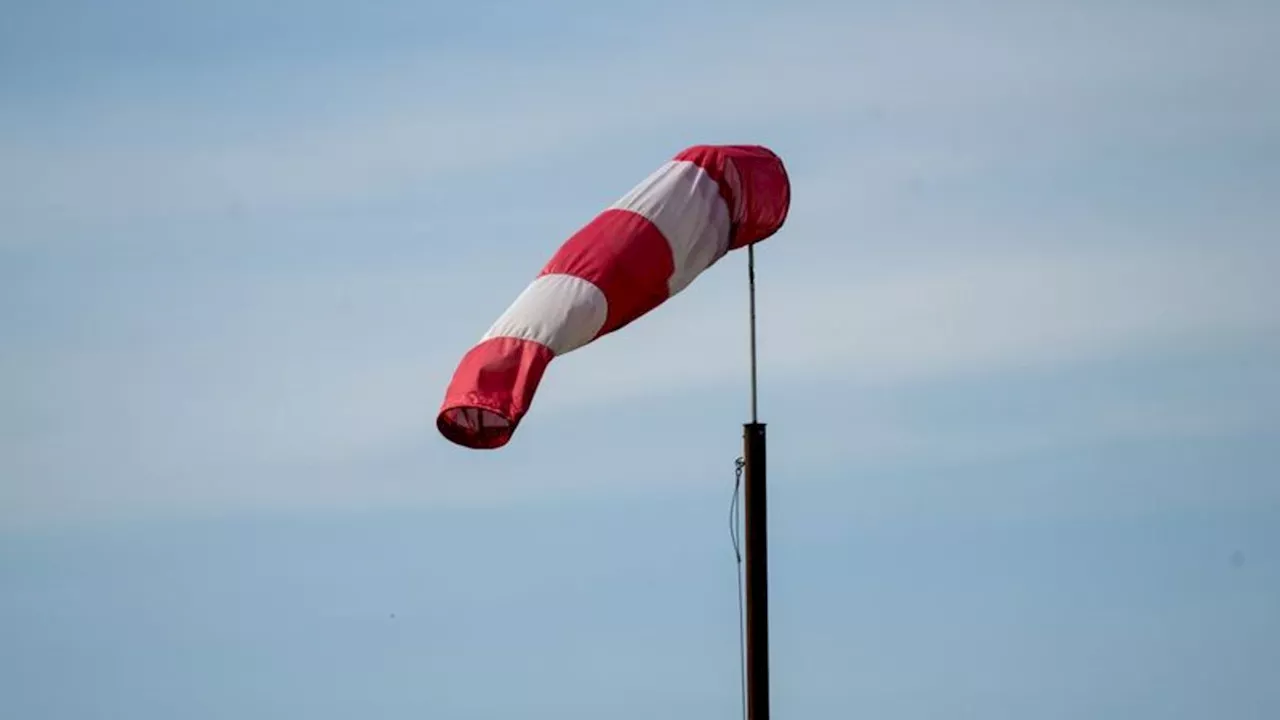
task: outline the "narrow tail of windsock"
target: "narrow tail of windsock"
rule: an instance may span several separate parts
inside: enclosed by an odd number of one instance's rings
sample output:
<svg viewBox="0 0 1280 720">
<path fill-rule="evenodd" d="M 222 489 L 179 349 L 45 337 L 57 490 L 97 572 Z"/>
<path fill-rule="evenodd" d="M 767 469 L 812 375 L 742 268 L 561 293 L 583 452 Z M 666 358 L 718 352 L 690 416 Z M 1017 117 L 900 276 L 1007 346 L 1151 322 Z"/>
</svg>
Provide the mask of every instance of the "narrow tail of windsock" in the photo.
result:
<svg viewBox="0 0 1280 720">
<path fill-rule="evenodd" d="M 475 346 L 464 355 L 454 374 L 436 421 L 439 431 L 452 442 L 469 448 L 492 449 L 507 444 L 531 405 L 538 386 L 551 360 L 623 327 L 674 296 L 728 252 L 763 240 L 776 233 L 786 220 L 790 203 L 790 182 L 781 159 L 766 147 L 739 145 L 699 145 L 682 151 L 568 239 Z"/>
</svg>

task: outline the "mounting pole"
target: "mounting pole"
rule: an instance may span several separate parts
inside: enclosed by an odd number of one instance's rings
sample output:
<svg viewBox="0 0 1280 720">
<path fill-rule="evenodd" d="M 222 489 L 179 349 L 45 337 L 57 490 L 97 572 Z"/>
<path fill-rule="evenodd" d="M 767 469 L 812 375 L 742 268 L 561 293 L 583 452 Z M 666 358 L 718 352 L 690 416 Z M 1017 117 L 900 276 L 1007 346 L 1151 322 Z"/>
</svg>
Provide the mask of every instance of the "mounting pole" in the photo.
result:
<svg viewBox="0 0 1280 720">
<path fill-rule="evenodd" d="M 758 422 L 757 357 L 756 324 L 755 282 L 754 263 L 754 244 L 747 246 L 748 267 L 749 317 L 750 359 L 750 385 L 751 419 L 753 424 Z"/>
<path fill-rule="evenodd" d="M 750 318 L 751 422 L 744 425 L 744 489 L 745 539 L 747 720 L 770 720 L 769 688 L 768 593 L 766 471 L 766 426 L 758 421 L 754 247 L 753 243 L 747 247 Z"/>
</svg>

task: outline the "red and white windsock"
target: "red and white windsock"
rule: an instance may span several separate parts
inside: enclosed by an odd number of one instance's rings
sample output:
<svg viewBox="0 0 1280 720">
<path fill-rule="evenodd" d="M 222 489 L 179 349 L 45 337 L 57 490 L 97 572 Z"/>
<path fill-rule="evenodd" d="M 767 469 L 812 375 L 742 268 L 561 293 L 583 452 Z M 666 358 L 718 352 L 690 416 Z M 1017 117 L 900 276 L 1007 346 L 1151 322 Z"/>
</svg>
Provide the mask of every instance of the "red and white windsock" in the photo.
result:
<svg viewBox="0 0 1280 720">
<path fill-rule="evenodd" d="M 769 238 L 784 224 L 790 205 L 790 182 L 781 159 L 764 146 L 702 145 L 683 150 L 566 241 L 527 288 L 463 357 L 448 387 L 436 424 L 448 440 L 468 448 L 491 449 L 506 445 L 529 407 L 549 361 L 629 324 L 679 292 L 726 253 Z"/>
</svg>

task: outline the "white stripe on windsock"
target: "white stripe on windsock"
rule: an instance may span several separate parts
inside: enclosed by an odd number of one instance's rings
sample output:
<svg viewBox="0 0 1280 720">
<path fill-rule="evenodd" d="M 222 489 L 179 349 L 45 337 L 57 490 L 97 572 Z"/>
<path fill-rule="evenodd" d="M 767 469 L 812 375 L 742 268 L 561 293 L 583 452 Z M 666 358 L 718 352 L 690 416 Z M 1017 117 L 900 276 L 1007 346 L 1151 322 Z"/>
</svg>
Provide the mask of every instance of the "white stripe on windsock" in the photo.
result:
<svg viewBox="0 0 1280 720">
<path fill-rule="evenodd" d="M 557 355 L 561 355 L 586 344 L 594 338 L 606 321 L 609 303 L 599 288 L 587 280 L 567 274 L 548 274 L 539 277 L 529 284 L 483 337 L 481 341 L 497 337 L 511 337 L 533 341 L 545 345 Z"/>
<path fill-rule="evenodd" d="M 674 271 L 668 281 L 669 295 L 677 294 L 702 272 L 727 252 L 729 241 L 730 217 L 718 184 L 704 169 L 690 161 L 668 161 L 611 207 L 637 213 L 652 222 L 666 238 L 671 248 Z"/>
</svg>

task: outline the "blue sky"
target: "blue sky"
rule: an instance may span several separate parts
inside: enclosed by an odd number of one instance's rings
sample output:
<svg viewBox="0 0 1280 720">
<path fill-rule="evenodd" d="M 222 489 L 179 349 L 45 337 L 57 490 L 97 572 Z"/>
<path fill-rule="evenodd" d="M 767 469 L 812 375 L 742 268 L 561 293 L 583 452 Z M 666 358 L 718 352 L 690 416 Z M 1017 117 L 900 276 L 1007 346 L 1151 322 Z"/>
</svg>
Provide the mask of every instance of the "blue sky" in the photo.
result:
<svg viewBox="0 0 1280 720">
<path fill-rule="evenodd" d="M 1272 718 L 1280 715 L 1280 242 L 1280 97 L 1271 2 L 1187 2 L 661 3 L 628 7 L 586 4 L 50 2 L 6 6 L 0 37 L 0 717 L 27 718 L 720 718 L 738 718 L 735 578 L 726 520 L 747 395 L 744 257 L 731 255 L 642 322 L 556 361 L 515 441 L 498 453 L 463 452 L 437 436 L 433 417 L 455 363 L 567 236 L 678 150 L 697 142 L 766 143 L 789 163 L 795 200 L 786 229 L 759 249 L 762 415 L 770 425 L 774 711 L 779 717 Z"/>
</svg>

